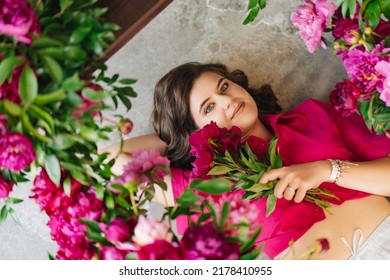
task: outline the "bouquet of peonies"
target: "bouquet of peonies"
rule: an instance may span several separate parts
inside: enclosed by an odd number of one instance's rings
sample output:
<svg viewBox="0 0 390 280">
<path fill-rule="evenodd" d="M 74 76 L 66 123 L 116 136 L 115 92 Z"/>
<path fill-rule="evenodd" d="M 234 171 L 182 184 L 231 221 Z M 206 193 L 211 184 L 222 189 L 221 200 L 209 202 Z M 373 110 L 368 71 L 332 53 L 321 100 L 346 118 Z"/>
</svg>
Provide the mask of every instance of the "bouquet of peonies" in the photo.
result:
<svg viewBox="0 0 390 280">
<path fill-rule="evenodd" d="M 278 180 L 271 181 L 266 184 L 259 183 L 260 179 L 266 171 L 277 168 L 282 167 L 282 158 L 277 152 L 277 136 L 270 141 L 269 146 L 263 148 L 256 144 L 258 138 L 251 135 L 245 143 L 241 143 L 242 134 L 240 129 L 234 125 L 231 129 L 221 128 L 214 122 L 211 123 L 192 133 L 189 140 L 191 145 L 191 149 L 190 154 L 195 157 L 193 164 L 194 167 L 191 173 L 192 178 L 208 179 L 214 176 L 225 178 L 235 183 L 234 184 L 233 190 L 240 189 L 244 191 L 243 197 L 248 199 L 263 198 L 267 198 L 266 209 L 266 216 L 269 216 L 275 209 L 277 200 L 274 194 L 274 188 Z M 305 200 L 316 204 L 325 209 L 329 208 L 329 203 L 322 198 L 329 198 L 336 199 L 338 198 L 325 189 L 320 188 L 310 190 L 306 193 Z"/>
<path fill-rule="evenodd" d="M 368 128 L 375 130 L 377 134 L 385 133 L 390 138 L 390 49 L 390 7 L 389 2 L 384 0 L 370 1 L 357 0 L 353 1 L 337 0 L 336 4 L 323 0 L 319 0 L 315 3 L 306 0 L 304 4 L 297 7 L 291 18 L 293 24 L 299 28 L 299 33 L 304 40 L 310 52 L 314 52 L 320 43 L 325 49 L 325 44 L 334 48 L 335 52 L 342 60 L 349 78 L 337 83 L 335 88 L 330 94 L 330 101 L 343 116 L 347 116 L 357 111 L 364 119 Z M 332 32 L 333 40 L 324 39 L 323 32 Z"/>
<path fill-rule="evenodd" d="M 337 0 L 333 1 L 321 0 L 314 1 L 305 0 L 303 4 L 297 6 L 291 17 L 292 24 L 298 28 L 299 34 L 304 41 L 310 53 L 314 53 L 319 46 L 324 48 L 328 46 L 334 49 L 336 55 L 339 56 L 344 65 L 349 78 L 337 83 L 334 90 L 330 94 L 330 102 L 344 117 L 356 113 L 361 114 L 369 130 L 373 130 L 378 134 L 384 133 L 390 138 L 390 21 L 390 3 L 386 0 Z M 248 8 L 249 12 L 248 16 L 244 22 L 246 24 L 254 20 L 261 9 L 265 8 L 267 0 L 249 0 Z M 333 38 L 329 39 L 324 33 L 331 33 Z"/>
<path fill-rule="evenodd" d="M 147 260 L 248 259 L 255 259 L 261 251 L 261 247 L 253 245 L 261 229 L 253 227 L 253 222 L 257 217 L 259 210 L 236 196 L 225 195 L 218 200 L 212 200 L 205 195 L 199 195 L 199 191 L 205 194 L 226 194 L 231 186 L 230 182 L 223 180 L 214 180 L 206 182 L 193 182 L 188 190 L 178 199 L 176 207 L 168 207 L 164 216 L 160 219 L 148 216 L 146 204 L 154 197 L 155 187 L 167 188 L 163 178 L 170 173 L 168 159 L 159 155 L 155 150 L 138 150 L 133 155 L 133 159 L 123 169 L 123 174 L 110 180 L 106 189 L 83 190 L 81 184 L 75 181 L 70 182 L 71 196 L 66 195 L 62 187 L 54 183 L 43 169 L 34 182 L 33 197 L 50 218 L 48 225 L 50 227 L 53 239 L 58 243 L 59 249 L 55 258 L 60 259 L 93 259 L 116 260 L 134 259 Z M 170 223 L 180 215 L 186 215 L 194 221 L 187 229 L 181 239 L 177 237 Z"/>
</svg>

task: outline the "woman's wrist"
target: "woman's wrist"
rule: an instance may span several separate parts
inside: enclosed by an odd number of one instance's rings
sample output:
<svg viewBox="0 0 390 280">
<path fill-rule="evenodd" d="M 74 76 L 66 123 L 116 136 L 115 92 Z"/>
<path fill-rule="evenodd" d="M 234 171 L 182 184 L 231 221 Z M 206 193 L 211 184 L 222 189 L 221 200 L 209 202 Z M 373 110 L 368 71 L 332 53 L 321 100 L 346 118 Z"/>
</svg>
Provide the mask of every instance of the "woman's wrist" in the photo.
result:
<svg viewBox="0 0 390 280">
<path fill-rule="evenodd" d="M 329 178 L 327 182 L 336 183 L 340 180 L 339 179 L 348 173 L 348 169 L 350 169 L 351 165 L 359 165 L 345 160 L 333 159 L 327 159 L 331 166 L 331 172 Z"/>
</svg>

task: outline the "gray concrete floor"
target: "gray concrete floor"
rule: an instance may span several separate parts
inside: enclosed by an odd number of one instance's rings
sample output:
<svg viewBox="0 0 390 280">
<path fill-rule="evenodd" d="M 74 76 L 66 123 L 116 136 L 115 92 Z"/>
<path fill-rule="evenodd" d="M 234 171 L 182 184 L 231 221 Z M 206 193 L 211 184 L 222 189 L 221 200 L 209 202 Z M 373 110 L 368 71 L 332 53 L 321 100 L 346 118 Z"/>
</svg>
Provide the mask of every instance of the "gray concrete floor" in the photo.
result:
<svg viewBox="0 0 390 280">
<path fill-rule="evenodd" d="M 133 108 L 126 114 L 122 107 L 116 113 L 124 114 L 133 120 L 135 127 L 131 137 L 153 131 L 149 121 L 150 113 L 152 109 L 153 89 L 157 80 L 170 69 L 182 63 L 191 61 L 224 63 L 231 69 L 240 69 L 246 72 L 252 85 L 257 86 L 267 83 L 271 84 L 285 110 L 287 110 L 308 98 L 328 99 L 328 94 L 335 84 L 346 76 L 345 72 L 338 58 L 334 56 L 332 50 L 319 49 L 313 55 L 308 52 L 289 20 L 292 10 L 302 0 L 274 0 L 269 2 L 265 10 L 261 12 L 256 21 L 247 26 L 241 25 L 246 16 L 247 0 L 195 0 L 191 1 L 177 0 L 172 3 L 107 62 L 111 74 L 119 73 L 122 78 L 134 78 L 138 80 L 134 87 L 139 95 L 133 102 Z M 17 225 L 10 219 L 0 226 L 0 259 L 48 259 L 48 253 L 55 255 L 56 245 L 50 238 L 49 230 L 46 226 L 47 218 L 28 197 L 31 187 L 26 184 L 16 188 L 12 195 L 16 197 L 27 198 L 25 202 L 15 207 L 22 225 Z M 102 147 L 118 141 L 117 133 L 113 133 L 110 141 L 98 143 Z M 160 208 L 152 208 L 158 212 Z"/>
</svg>

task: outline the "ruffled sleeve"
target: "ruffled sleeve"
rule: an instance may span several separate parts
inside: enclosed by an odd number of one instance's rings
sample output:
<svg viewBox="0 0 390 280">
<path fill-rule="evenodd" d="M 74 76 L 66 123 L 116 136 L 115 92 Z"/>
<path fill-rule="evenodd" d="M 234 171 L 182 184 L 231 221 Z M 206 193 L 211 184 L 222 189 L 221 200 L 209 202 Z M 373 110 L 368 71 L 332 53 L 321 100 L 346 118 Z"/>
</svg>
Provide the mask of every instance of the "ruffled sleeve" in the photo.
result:
<svg viewBox="0 0 390 280">
<path fill-rule="evenodd" d="M 362 117 L 357 114 L 354 114 L 348 117 L 343 117 L 335 111 L 331 105 L 325 104 L 326 105 L 332 107 L 328 109 L 333 117 L 343 139 L 349 150 L 353 153 L 356 160 L 359 161 L 366 161 L 380 158 L 388 156 L 390 152 L 390 138 L 383 134 L 377 135 L 375 131 L 370 131 L 367 127 Z"/>
</svg>

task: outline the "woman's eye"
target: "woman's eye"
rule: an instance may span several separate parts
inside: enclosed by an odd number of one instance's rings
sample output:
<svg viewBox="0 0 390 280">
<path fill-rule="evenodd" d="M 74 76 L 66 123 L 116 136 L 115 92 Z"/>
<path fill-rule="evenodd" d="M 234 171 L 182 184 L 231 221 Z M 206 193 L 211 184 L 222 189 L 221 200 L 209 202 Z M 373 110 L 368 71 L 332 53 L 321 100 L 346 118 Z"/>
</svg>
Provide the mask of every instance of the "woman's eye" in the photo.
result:
<svg viewBox="0 0 390 280">
<path fill-rule="evenodd" d="M 213 108 L 213 106 L 214 105 L 210 104 L 205 108 L 205 114 L 207 114 L 211 112 Z"/>
<path fill-rule="evenodd" d="M 228 83 L 224 83 L 221 87 L 220 91 L 222 94 L 225 93 L 225 92 L 228 88 Z"/>
</svg>

